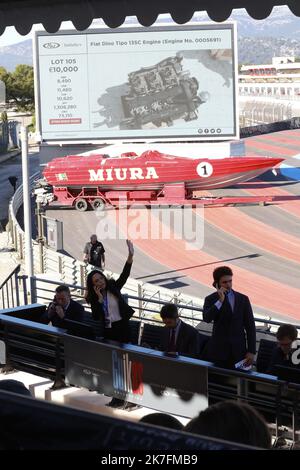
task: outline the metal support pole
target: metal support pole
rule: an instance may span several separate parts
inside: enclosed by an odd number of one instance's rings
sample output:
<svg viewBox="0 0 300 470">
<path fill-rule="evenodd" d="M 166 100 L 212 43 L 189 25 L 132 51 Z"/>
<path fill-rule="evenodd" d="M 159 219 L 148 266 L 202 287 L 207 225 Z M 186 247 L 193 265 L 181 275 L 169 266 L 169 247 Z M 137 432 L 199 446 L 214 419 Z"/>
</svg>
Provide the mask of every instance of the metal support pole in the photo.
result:
<svg viewBox="0 0 300 470">
<path fill-rule="evenodd" d="M 11 212 L 9 209 L 9 232 L 10 240 L 12 244 L 15 244 L 14 235 L 13 224 L 11 216 Z"/>
<path fill-rule="evenodd" d="M 138 302 L 139 318 L 142 318 L 143 316 L 143 289 L 142 284 L 139 283 L 138 286 L 138 295 L 139 299 Z"/>
<path fill-rule="evenodd" d="M 293 401 L 292 420 L 292 433 L 293 445 L 294 447 L 295 443 L 299 441 L 298 421 L 298 390 L 295 390 L 294 393 Z"/>
<path fill-rule="evenodd" d="M 23 244 L 22 235 L 20 232 L 18 235 L 18 246 L 19 250 L 18 251 L 20 259 L 24 259 L 24 248 Z"/>
<path fill-rule="evenodd" d="M 17 229 L 13 224 L 14 240 L 14 250 L 18 252 L 19 251 L 18 248 L 18 238 Z"/>
<path fill-rule="evenodd" d="M 281 384 L 279 384 L 277 388 L 276 399 L 276 439 L 275 444 L 280 435 L 280 428 L 282 424 L 282 400 L 281 402 L 282 396 L 282 389 L 283 385 Z"/>
<path fill-rule="evenodd" d="M 40 272 L 43 273 L 44 273 L 44 256 L 43 243 L 41 240 L 39 243 L 39 260 Z"/>
<path fill-rule="evenodd" d="M 38 235 L 38 241 L 40 241 L 41 240 L 43 235 L 42 234 L 42 223 L 41 208 L 41 204 L 42 203 L 38 202 L 36 204 L 37 225 Z"/>
<path fill-rule="evenodd" d="M 18 306 L 20 306 L 20 298 L 19 291 L 18 276 L 20 269 L 19 267 L 19 270 L 15 272 L 14 276 L 15 284 L 16 300 L 17 307 Z"/>
<path fill-rule="evenodd" d="M 43 232 L 43 220 L 41 212 L 41 203 L 37 201 L 37 207 L 36 212 L 37 218 L 38 236 L 37 240 L 39 245 L 39 269 L 41 273 L 44 273 L 44 269 L 43 250 L 44 241 Z"/>
<path fill-rule="evenodd" d="M 12 364 L 10 352 L 9 330 L 8 324 L 4 325 L 4 334 L 5 352 L 6 358 L 5 362 L 6 362 L 4 367 L 2 368 L 1 373 L 5 374 L 9 374 L 10 373 L 15 372 L 15 370 Z"/>
<path fill-rule="evenodd" d="M 24 217 L 25 241 L 25 270 L 29 280 L 27 293 L 31 296 L 31 279 L 33 275 L 33 260 L 32 237 L 31 208 L 30 191 L 29 173 L 28 156 L 28 132 L 27 127 L 22 126 L 21 129 L 22 160 L 23 193 Z"/>
<path fill-rule="evenodd" d="M 31 303 L 36 303 L 37 301 L 37 285 L 36 278 L 33 276 L 31 279 Z"/>
<path fill-rule="evenodd" d="M 60 338 L 56 338 L 55 353 L 55 363 L 56 367 L 55 374 L 55 379 L 53 384 L 51 387 L 52 390 L 56 390 L 67 387 L 62 375 L 62 368 L 61 347 L 61 343 Z"/>
<path fill-rule="evenodd" d="M 243 401 L 247 401 L 248 395 L 248 381 L 245 379 L 240 377 L 238 378 L 237 387 L 237 401 L 241 402 Z"/>
<path fill-rule="evenodd" d="M 80 282 L 80 286 L 84 286 L 86 283 L 86 266 L 82 263 L 80 263 L 79 266 Z M 83 296 L 85 295 L 85 291 L 86 290 L 82 289 L 80 290 L 79 291 L 79 295 Z"/>
</svg>

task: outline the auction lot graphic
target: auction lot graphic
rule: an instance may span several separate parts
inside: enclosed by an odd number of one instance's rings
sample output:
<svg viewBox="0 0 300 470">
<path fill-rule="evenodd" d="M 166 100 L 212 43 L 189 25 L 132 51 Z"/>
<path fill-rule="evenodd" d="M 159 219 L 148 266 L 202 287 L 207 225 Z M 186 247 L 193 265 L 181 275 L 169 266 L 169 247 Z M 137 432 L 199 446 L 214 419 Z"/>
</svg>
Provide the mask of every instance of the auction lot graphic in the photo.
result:
<svg viewBox="0 0 300 470">
<path fill-rule="evenodd" d="M 124 28 L 113 31 L 108 29 L 88 30 L 84 32 L 62 31 L 56 34 L 36 31 L 35 42 L 35 68 L 39 116 L 39 130 L 43 140 L 99 139 L 104 140 L 126 139 L 179 138 L 216 139 L 233 138 L 237 136 L 236 102 L 236 89 L 235 24 L 228 23 L 220 25 L 201 24 L 197 25 L 144 28 Z"/>
</svg>

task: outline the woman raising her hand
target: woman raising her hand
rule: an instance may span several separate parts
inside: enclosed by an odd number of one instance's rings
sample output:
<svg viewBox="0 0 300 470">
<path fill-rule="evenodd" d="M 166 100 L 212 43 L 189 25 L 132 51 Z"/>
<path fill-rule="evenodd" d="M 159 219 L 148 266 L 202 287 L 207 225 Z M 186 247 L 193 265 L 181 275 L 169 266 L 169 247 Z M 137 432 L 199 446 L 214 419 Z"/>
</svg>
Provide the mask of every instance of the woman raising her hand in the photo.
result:
<svg viewBox="0 0 300 470">
<path fill-rule="evenodd" d="M 127 239 L 128 252 L 128 256 L 122 272 L 117 280 L 111 279 L 107 279 L 103 273 L 97 270 L 91 271 L 87 277 L 87 288 L 86 301 L 91 305 L 92 315 L 93 319 L 99 321 L 101 325 L 102 336 L 106 339 L 122 342 L 129 342 L 130 337 L 129 332 L 129 321 L 132 316 L 134 311 L 125 301 L 120 291 L 126 282 L 130 274 L 134 252 L 133 243 Z"/>
</svg>

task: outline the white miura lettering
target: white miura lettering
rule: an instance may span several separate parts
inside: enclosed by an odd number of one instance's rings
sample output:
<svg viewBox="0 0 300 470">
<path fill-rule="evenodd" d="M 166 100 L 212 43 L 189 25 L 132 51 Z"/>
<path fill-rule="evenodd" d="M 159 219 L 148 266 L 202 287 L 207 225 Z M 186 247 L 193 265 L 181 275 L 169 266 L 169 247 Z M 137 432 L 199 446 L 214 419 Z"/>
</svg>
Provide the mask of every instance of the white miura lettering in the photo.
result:
<svg viewBox="0 0 300 470">
<path fill-rule="evenodd" d="M 143 172 L 144 171 L 140 168 L 130 168 L 130 179 L 144 179 Z"/>
<path fill-rule="evenodd" d="M 90 174 L 90 181 L 104 181 L 103 172 L 105 171 L 102 169 L 98 169 L 97 172 L 95 170 L 91 169 L 92 170 L 88 170 Z"/>
<path fill-rule="evenodd" d="M 112 181 L 115 179 L 121 181 L 126 180 L 127 176 L 129 180 L 155 179 L 159 179 L 155 167 L 148 167 L 144 169 L 140 168 L 122 168 L 102 169 L 94 170 L 89 168 L 90 181 Z"/>
<path fill-rule="evenodd" d="M 158 177 L 158 176 L 154 167 L 147 167 L 147 174 L 145 178 L 146 179 L 157 179 Z"/>
<path fill-rule="evenodd" d="M 127 169 L 125 168 L 119 168 L 115 169 L 116 178 L 119 180 L 126 180 L 127 174 Z M 121 177 L 121 172 L 123 173 Z"/>
<path fill-rule="evenodd" d="M 107 169 L 106 171 L 107 175 L 106 180 L 109 181 L 113 181 L 113 179 L 112 175 L 113 169 Z"/>
</svg>

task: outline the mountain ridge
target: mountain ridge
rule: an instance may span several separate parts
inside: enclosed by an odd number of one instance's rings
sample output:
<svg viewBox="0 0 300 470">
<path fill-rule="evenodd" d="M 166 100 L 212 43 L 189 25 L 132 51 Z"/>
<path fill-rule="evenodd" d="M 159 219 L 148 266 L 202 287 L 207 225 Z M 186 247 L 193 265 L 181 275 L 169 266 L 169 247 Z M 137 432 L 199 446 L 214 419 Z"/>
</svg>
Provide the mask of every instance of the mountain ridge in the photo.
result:
<svg viewBox="0 0 300 470">
<path fill-rule="evenodd" d="M 237 10 L 227 19 L 236 21 L 238 34 L 238 59 L 239 64 L 256 64 L 271 63 L 273 56 L 295 55 L 296 57 L 300 57 L 300 22 L 299 18 L 292 14 L 287 7 L 278 7 L 273 9 L 272 14 L 267 18 L 263 20 L 255 20 L 242 10 Z M 19 63 L 33 65 L 32 39 L 27 39 L 14 44 L 7 46 L 0 47 L 0 66 L 4 67 L 9 71 L 13 71 Z M 193 21 L 211 21 L 206 13 L 196 13 L 193 18 Z M 167 19 L 159 18 L 158 23 Z M 170 17 L 167 21 L 171 21 Z"/>
</svg>

